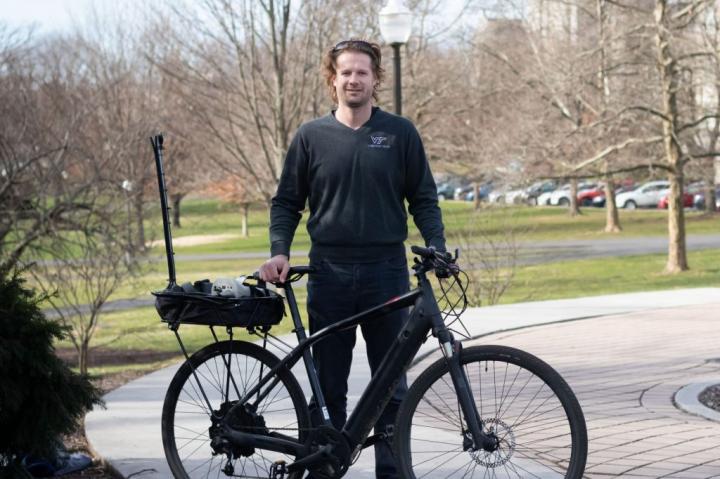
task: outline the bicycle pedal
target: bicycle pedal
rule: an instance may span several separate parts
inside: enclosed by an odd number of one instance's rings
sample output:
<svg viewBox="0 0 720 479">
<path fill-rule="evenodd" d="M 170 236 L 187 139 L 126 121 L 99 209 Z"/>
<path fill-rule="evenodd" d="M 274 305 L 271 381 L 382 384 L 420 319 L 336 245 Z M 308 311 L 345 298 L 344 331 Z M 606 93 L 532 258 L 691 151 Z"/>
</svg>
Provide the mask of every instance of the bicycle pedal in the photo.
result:
<svg viewBox="0 0 720 479">
<path fill-rule="evenodd" d="M 277 460 L 271 465 L 269 479 L 284 479 L 284 478 L 288 471 L 286 463 L 284 460 Z"/>
</svg>

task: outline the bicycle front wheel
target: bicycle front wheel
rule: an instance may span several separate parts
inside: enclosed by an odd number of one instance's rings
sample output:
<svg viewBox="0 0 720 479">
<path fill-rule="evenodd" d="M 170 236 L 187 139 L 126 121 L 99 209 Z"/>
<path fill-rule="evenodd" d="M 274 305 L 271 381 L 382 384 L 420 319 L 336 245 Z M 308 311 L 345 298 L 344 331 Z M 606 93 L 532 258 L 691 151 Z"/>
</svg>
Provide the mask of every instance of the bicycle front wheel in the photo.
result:
<svg viewBox="0 0 720 479">
<path fill-rule="evenodd" d="M 278 358 L 268 351 L 254 344 L 241 341 L 225 341 L 208 345 L 194 354 L 180 368 L 173 379 L 167 392 L 162 413 L 162 437 L 166 458 L 175 477 L 184 479 L 232 477 L 255 478 L 269 478 L 271 465 L 279 459 L 292 463 L 294 458 L 277 452 L 228 446 L 212 448 L 211 441 L 218 434 L 217 421 L 212 419 L 213 415 L 222 417 L 279 362 Z M 239 407 L 229 422 L 235 428 L 242 431 L 295 439 L 303 442 L 310 426 L 310 416 L 304 394 L 296 379 L 288 369 L 281 369 L 274 380 L 264 387 L 259 397 L 254 394 L 248 402 L 248 407 Z M 303 476 L 301 470 L 288 476 L 297 479 Z"/>
<path fill-rule="evenodd" d="M 471 449 L 472 440 L 458 402 L 445 358 L 435 362 L 419 376 L 410 389 L 399 411 L 395 426 L 394 445 L 401 470 L 405 478 L 486 478 L 582 478 L 587 452 L 587 433 L 582 410 L 572 390 L 557 372 L 535 356 L 516 349 L 500 346 L 477 346 L 464 349 L 461 354 L 461 363 L 470 384 L 478 413 L 485 431 L 497 435 L 499 448 L 492 452 Z"/>
</svg>

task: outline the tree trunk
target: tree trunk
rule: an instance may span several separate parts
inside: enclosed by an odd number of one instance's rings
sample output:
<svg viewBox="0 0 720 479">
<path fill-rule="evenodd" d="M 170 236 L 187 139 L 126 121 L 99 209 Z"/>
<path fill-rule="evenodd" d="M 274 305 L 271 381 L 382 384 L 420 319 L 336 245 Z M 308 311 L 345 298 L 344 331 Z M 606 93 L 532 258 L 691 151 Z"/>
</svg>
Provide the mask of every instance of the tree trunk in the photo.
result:
<svg viewBox="0 0 720 479">
<path fill-rule="evenodd" d="M 241 233 L 243 238 L 247 238 L 249 236 L 248 229 L 249 204 L 248 203 L 244 203 L 241 205 L 242 209 L 242 233 Z"/>
<path fill-rule="evenodd" d="M 669 243 L 668 259 L 665 270 L 668 273 L 677 273 L 679 272 L 689 270 L 686 253 L 685 224 L 684 220 L 683 191 L 682 176 L 675 174 L 669 174 L 670 190 L 668 201 L 668 221 Z"/>
<path fill-rule="evenodd" d="M 684 177 L 680 146 L 677 142 L 680 136 L 678 130 L 678 103 L 677 93 L 679 89 L 679 79 L 682 74 L 670 50 L 671 39 L 667 25 L 668 19 L 667 0 L 656 0 L 655 12 L 656 28 L 655 42 L 656 46 L 657 64 L 660 80 L 663 118 L 662 123 L 663 148 L 669 172 L 668 177 L 670 184 L 668 203 L 668 257 L 665 269 L 666 273 L 676 273 L 690 269 L 687 262 L 683 200 L 683 183 Z"/>
<path fill-rule="evenodd" d="M 78 365 L 80 372 L 80 374 L 85 375 L 88 373 L 88 362 L 89 346 L 89 342 L 87 339 L 83 339 L 80 343 L 80 346 L 78 350 Z"/>
<path fill-rule="evenodd" d="M 703 189 L 704 203 L 704 211 L 709 214 L 713 213 L 717 211 L 716 202 L 715 188 L 714 181 L 714 168 L 713 168 L 704 183 Z"/>
<path fill-rule="evenodd" d="M 480 198 L 480 188 L 478 183 L 474 181 L 473 185 L 474 203 L 474 208 L 475 210 L 479 210 L 481 205 Z"/>
<path fill-rule="evenodd" d="M 578 186 L 577 185 L 577 178 L 571 178 L 571 185 L 569 195 L 570 195 L 569 200 L 569 215 L 573 217 L 581 214 L 578 204 L 577 199 Z"/>
<path fill-rule="evenodd" d="M 619 233 L 622 229 L 619 220 L 619 214 L 615 199 L 615 188 L 612 180 L 612 176 L 607 173 L 608 169 L 608 163 L 606 160 L 605 165 L 605 172 L 604 176 L 605 182 L 606 210 L 606 224 L 604 232 L 609 233 Z"/>
<path fill-rule="evenodd" d="M 181 228 L 180 215 L 180 205 L 182 198 L 185 196 L 181 194 L 176 194 L 171 196 L 172 197 L 173 227 Z"/>
</svg>

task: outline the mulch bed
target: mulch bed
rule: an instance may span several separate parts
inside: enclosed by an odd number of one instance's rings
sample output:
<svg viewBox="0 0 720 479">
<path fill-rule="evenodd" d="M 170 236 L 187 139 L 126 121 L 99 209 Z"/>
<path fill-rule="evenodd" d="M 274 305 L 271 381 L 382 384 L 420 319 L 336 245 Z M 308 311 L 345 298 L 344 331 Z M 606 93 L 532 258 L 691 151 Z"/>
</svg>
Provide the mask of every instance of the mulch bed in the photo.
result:
<svg viewBox="0 0 720 479">
<path fill-rule="evenodd" d="M 720 412 L 720 384 L 717 384 L 706 389 L 698 396 L 698 400 L 705 406 L 714 410 Z"/>
<path fill-rule="evenodd" d="M 103 462 L 101 458 L 94 455 L 85 436 L 84 424 L 80 424 L 76 432 L 62 439 L 66 449 L 73 452 L 81 452 L 93 457 L 93 464 L 81 472 L 60 476 L 67 479 L 122 479 L 121 475 L 117 474 L 114 470 Z M 150 363 L 176 357 L 178 353 L 169 353 L 146 350 L 120 351 L 108 349 L 96 349 L 91 353 L 90 366 L 101 366 L 140 363 Z M 139 371 L 131 370 L 108 374 L 92 380 L 96 386 L 100 388 L 103 395 L 139 377 L 149 373 L 148 370 Z M 55 352 L 63 359 L 73 366 L 76 364 L 76 354 L 74 349 L 60 349 Z"/>
</svg>

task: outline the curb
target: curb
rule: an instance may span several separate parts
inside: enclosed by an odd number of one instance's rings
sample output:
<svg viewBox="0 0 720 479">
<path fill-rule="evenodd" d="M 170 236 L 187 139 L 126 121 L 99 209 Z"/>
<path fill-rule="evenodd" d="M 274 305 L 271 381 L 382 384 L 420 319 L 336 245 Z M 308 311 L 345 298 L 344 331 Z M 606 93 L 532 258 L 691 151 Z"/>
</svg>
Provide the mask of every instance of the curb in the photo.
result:
<svg viewBox="0 0 720 479">
<path fill-rule="evenodd" d="M 698 399 L 699 395 L 707 388 L 716 385 L 720 382 L 720 377 L 716 380 L 689 384 L 679 389 L 673 397 L 673 401 L 677 408 L 691 414 L 702 417 L 715 422 L 720 422 L 720 412 L 714 410 L 701 403 Z"/>
</svg>

